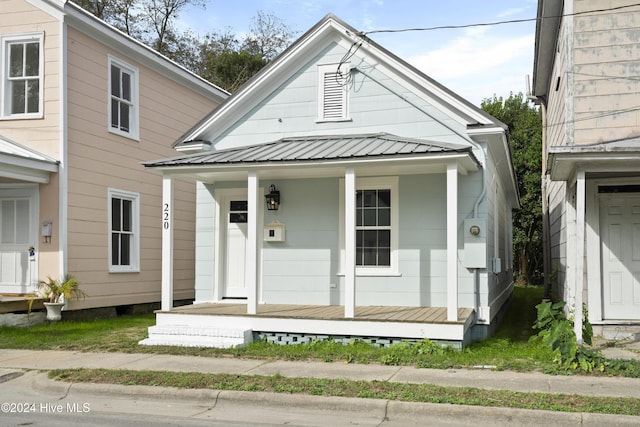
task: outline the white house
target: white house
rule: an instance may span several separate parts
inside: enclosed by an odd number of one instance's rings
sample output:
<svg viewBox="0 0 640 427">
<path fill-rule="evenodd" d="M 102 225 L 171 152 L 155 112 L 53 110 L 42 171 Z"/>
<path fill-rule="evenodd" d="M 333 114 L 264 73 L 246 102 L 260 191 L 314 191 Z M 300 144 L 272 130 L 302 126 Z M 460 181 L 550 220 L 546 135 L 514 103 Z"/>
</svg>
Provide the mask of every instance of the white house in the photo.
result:
<svg viewBox="0 0 640 427">
<path fill-rule="evenodd" d="M 244 343 L 255 337 L 284 342 L 303 341 L 317 337 L 358 338 L 384 343 L 399 339 L 417 340 L 427 338 L 462 345 L 490 334 L 513 290 L 511 210 L 519 205 L 506 126 L 414 68 L 334 16 L 329 14 L 245 85 L 175 143 L 181 157 L 148 162 L 144 165 L 163 174 L 163 304 L 146 344 L 226 346 Z M 195 304 L 175 309 L 172 302 L 173 213 L 176 205 L 173 183 L 177 178 L 197 180 Z"/>
</svg>

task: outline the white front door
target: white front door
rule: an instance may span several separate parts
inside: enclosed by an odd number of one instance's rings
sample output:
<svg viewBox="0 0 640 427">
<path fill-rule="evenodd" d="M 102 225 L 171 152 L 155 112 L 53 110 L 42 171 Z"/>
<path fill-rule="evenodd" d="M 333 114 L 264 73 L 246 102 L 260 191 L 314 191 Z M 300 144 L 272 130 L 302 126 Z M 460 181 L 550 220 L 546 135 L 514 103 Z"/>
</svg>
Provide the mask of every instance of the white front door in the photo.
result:
<svg viewBox="0 0 640 427">
<path fill-rule="evenodd" d="M 604 195 L 600 194 L 600 201 L 602 271 L 603 297 L 603 320 L 640 320 L 640 194 L 618 194 Z"/>
<path fill-rule="evenodd" d="M 223 252 L 225 256 L 224 287 L 223 298 L 247 298 L 245 282 L 245 268 L 247 237 L 248 208 L 246 195 L 244 196 L 232 196 L 224 199 L 225 215 L 225 251 Z"/>
<path fill-rule="evenodd" d="M 33 292 L 36 288 L 37 280 L 36 253 L 28 251 L 31 247 L 36 248 L 37 231 L 37 186 L 29 186 L 15 187 L 0 187 L 0 292 L 20 294 Z"/>
</svg>

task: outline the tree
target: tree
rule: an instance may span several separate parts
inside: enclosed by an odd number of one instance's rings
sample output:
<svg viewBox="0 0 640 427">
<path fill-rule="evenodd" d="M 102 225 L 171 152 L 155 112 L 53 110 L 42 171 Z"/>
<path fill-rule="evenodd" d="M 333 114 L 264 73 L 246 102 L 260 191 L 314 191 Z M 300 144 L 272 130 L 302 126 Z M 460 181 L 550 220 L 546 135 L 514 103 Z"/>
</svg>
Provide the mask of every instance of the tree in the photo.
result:
<svg viewBox="0 0 640 427">
<path fill-rule="evenodd" d="M 514 252 L 514 272 L 518 281 L 524 281 L 538 284 L 543 282 L 543 243 L 541 186 L 542 136 L 541 113 L 537 108 L 529 104 L 521 92 L 516 95 L 512 94 L 504 101 L 502 97 L 482 100 L 481 108 L 501 121 L 509 127 L 511 147 L 515 171 L 517 176 L 520 196 L 521 208 L 515 211 L 513 216 Z"/>
<path fill-rule="evenodd" d="M 148 45 L 160 53 L 181 63 L 184 58 L 188 58 L 192 61 L 196 54 L 199 41 L 194 39 L 193 35 L 187 32 L 181 32 L 177 30 L 175 24 L 181 12 L 192 6 L 205 8 L 204 0 L 76 0 L 79 6 L 118 29 Z"/>
<path fill-rule="evenodd" d="M 202 77 L 230 92 L 237 90 L 240 86 L 254 75 L 268 63 L 261 55 L 253 55 L 246 51 L 227 51 L 210 57 L 206 72 Z"/>
<path fill-rule="evenodd" d="M 271 13 L 260 11 L 253 17 L 249 34 L 242 40 L 228 27 L 223 32 L 214 31 L 201 38 L 188 31 L 180 32 L 175 25 L 181 12 L 190 7 L 205 7 L 205 0 L 76 0 L 78 5 L 116 28 L 137 39 L 164 55 L 204 78 L 228 91 L 233 92 L 261 69 L 291 43 L 295 34 L 285 22 Z"/>
<path fill-rule="evenodd" d="M 286 23 L 271 12 L 258 11 L 256 15 L 251 19 L 252 24 L 248 35 L 245 39 L 243 45 L 243 49 L 254 55 L 260 55 L 268 61 L 271 61 L 291 43 L 296 34 Z"/>
</svg>

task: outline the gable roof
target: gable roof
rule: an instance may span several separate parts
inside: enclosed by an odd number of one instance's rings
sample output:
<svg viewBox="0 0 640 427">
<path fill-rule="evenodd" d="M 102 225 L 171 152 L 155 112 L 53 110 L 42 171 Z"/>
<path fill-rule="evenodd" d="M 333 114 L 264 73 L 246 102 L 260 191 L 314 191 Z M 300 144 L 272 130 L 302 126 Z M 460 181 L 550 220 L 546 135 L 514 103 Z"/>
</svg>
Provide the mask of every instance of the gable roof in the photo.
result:
<svg viewBox="0 0 640 427">
<path fill-rule="evenodd" d="M 410 138 L 404 138 L 384 133 L 365 134 L 285 138 L 269 143 L 214 151 L 209 153 L 203 153 L 187 156 L 144 163 L 146 167 L 191 166 L 221 166 L 264 163 L 281 163 L 322 162 L 369 159 L 374 158 L 391 158 L 423 156 L 456 153 L 466 153 L 475 163 L 479 164 L 472 152 L 472 148 L 465 145 L 427 141 Z"/>
<path fill-rule="evenodd" d="M 332 14 L 328 14 L 270 63 L 248 81 L 224 102 L 174 143 L 175 148 L 193 141 L 210 142 L 214 140 L 240 117 L 249 111 L 274 88 L 280 85 L 303 63 L 310 61 L 318 50 L 324 47 L 327 41 L 339 38 L 355 45 L 360 44 L 358 49 L 394 70 L 410 85 L 418 92 L 430 97 L 431 102 L 439 109 L 447 112 L 468 126 L 484 126 L 505 131 L 507 126 L 461 97 L 440 84 L 406 62 L 385 49 L 361 33 Z M 469 136 L 461 135 L 467 140 Z"/>
</svg>

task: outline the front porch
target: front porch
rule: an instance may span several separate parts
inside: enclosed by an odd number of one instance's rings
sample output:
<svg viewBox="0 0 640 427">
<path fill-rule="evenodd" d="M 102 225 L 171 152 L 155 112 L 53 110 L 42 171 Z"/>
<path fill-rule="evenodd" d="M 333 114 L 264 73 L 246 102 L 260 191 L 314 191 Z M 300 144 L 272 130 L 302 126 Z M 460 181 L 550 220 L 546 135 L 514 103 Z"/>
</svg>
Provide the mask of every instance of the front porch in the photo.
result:
<svg viewBox="0 0 640 427">
<path fill-rule="evenodd" d="M 470 308 L 458 308 L 456 321 L 447 320 L 447 307 L 356 306 L 354 317 L 346 318 L 343 306 L 292 305 L 276 304 L 258 304 L 256 314 L 247 314 L 247 304 L 202 303 L 187 306 L 177 307 L 169 311 L 157 311 L 156 316 L 156 325 L 149 328 L 149 338 L 142 341 L 142 345 L 166 345 L 216 347 L 229 347 L 247 344 L 257 338 L 284 344 L 296 344 L 318 339 L 333 339 L 341 342 L 359 339 L 379 345 L 386 345 L 400 341 L 418 341 L 426 338 L 461 348 L 470 342 L 471 330 L 474 319 L 474 311 Z"/>
</svg>

